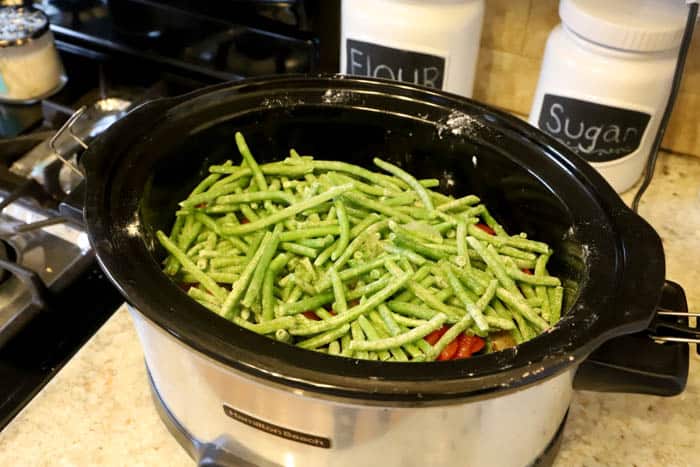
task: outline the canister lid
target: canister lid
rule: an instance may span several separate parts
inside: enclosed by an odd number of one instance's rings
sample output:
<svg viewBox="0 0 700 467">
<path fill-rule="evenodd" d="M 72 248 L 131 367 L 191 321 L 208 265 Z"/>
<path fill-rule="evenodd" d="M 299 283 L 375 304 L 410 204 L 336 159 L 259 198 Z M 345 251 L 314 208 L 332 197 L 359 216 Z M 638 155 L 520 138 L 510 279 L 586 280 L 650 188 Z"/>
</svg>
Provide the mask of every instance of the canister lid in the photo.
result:
<svg viewBox="0 0 700 467">
<path fill-rule="evenodd" d="M 42 12 L 34 8 L 20 7 L 2 7 L 0 10 L 0 48 L 12 46 L 21 45 L 39 37 L 45 33 L 49 27 L 49 22 L 47 16 Z"/>
<path fill-rule="evenodd" d="M 593 42 L 609 47 L 637 51 L 656 51 L 672 49 L 679 46 L 684 32 L 688 9 L 684 0 L 560 0 L 559 14 L 564 25 L 576 33 Z"/>
</svg>

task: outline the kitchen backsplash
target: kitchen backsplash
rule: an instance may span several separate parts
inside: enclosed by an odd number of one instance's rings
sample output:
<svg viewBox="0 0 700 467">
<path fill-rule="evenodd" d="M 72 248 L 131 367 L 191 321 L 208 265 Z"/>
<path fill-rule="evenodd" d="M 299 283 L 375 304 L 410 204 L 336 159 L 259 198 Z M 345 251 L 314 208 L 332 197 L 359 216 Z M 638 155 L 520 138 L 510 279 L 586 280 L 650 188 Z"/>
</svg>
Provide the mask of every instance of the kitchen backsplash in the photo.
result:
<svg viewBox="0 0 700 467">
<path fill-rule="evenodd" d="M 558 14 L 558 0 L 486 0 L 486 12 L 474 92 L 474 98 L 523 116 L 528 116 L 538 80 L 541 62 L 547 38 L 552 28 L 560 22 Z M 681 89 L 663 145 L 665 149 L 700 157 L 700 28 L 696 28 L 686 67 Z"/>
</svg>

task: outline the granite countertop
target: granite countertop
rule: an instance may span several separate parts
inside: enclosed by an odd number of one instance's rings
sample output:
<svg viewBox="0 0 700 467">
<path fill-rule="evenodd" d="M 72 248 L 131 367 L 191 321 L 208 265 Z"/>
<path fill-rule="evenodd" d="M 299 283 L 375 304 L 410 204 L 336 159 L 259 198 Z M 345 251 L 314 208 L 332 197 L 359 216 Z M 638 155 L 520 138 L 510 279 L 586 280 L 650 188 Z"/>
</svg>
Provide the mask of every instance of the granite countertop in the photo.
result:
<svg viewBox="0 0 700 467">
<path fill-rule="evenodd" d="M 85 465 L 108 466 L 191 466 L 193 462 L 161 423 L 151 400 L 141 349 L 126 309 L 122 307 L 57 375 L 46 387 L 0 434 L 0 465 L 13 466 L 81 466 Z M 696 446 L 700 436 L 700 359 L 694 355 L 691 359 L 690 379 L 683 395 L 671 398 L 624 394 L 576 393 L 556 466 L 681 466 L 700 465 L 700 458 Z M 667 257 L 667 277 L 684 285 L 691 311 L 700 309 L 700 159 L 664 153 L 659 162 L 656 177 L 640 209 L 641 214 L 652 223 L 662 237 Z M 631 193 L 623 197 L 629 202 Z"/>
</svg>

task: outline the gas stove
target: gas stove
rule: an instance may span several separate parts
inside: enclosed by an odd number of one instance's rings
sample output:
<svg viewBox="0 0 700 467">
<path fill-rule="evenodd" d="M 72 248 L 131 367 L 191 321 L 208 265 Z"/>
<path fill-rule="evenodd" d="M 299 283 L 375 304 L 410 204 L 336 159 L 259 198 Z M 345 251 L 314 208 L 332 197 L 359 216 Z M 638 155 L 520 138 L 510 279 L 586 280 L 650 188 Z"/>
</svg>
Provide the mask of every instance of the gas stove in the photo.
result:
<svg viewBox="0 0 700 467">
<path fill-rule="evenodd" d="M 151 99 L 184 93 L 209 84 L 271 73 L 304 73 L 337 70 L 338 1 L 220 1 L 70 0 L 43 0 L 34 4 L 49 16 L 51 27 L 66 72 L 67 84 L 58 93 L 32 105 L 0 105 L 0 429 L 4 427 L 116 310 L 123 300 L 97 265 L 78 212 L 61 209 L 81 203 L 81 179 L 76 162 L 87 144 L 133 107 Z"/>
</svg>

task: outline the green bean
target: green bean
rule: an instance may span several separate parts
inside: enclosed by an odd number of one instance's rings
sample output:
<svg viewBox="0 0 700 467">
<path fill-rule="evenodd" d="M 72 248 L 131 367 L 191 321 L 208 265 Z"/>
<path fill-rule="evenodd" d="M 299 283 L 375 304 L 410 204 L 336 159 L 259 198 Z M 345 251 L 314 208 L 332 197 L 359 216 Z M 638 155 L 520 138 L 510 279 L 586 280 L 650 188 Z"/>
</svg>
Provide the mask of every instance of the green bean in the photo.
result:
<svg viewBox="0 0 700 467">
<path fill-rule="evenodd" d="M 352 337 L 350 333 L 345 333 L 341 338 L 341 355 L 345 357 L 349 357 L 352 356 L 352 352 L 349 348 L 350 343 L 352 339 Z M 352 324 L 351 326 L 351 333 L 352 331 Z"/>
<path fill-rule="evenodd" d="M 412 220 L 427 221 L 433 221 L 437 215 L 437 217 L 441 217 L 442 213 L 438 211 L 433 210 L 429 210 L 419 206 L 405 206 L 395 206 L 395 211 L 402 215 L 409 216 Z M 405 220 L 397 219 L 403 222 L 408 222 Z"/>
<path fill-rule="evenodd" d="M 496 296 L 509 306 L 513 308 L 531 323 L 542 331 L 546 330 L 549 326 L 549 324 L 536 314 L 522 298 L 515 295 L 503 288 L 499 287 L 496 291 Z"/>
<path fill-rule="evenodd" d="M 497 254 L 482 245 L 480 241 L 473 237 L 467 237 L 467 241 L 470 245 L 491 269 L 495 276 L 506 290 L 518 296 L 520 292 L 517 288 L 514 282 L 507 273 L 503 264 Z"/>
<path fill-rule="evenodd" d="M 458 299 L 462 302 L 466 310 L 480 331 L 487 331 L 489 327 L 483 315 L 483 310 L 494 295 L 497 283 L 494 279 L 483 296 L 489 299 L 484 303 L 475 303 L 470 299 L 461 283 L 454 273 L 449 265 L 443 264 L 442 269 L 446 275 L 454 293 Z"/>
<path fill-rule="evenodd" d="M 434 260 L 439 260 L 448 258 L 448 253 L 441 251 L 437 248 L 428 246 L 402 234 L 395 234 L 396 236 L 394 242 L 398 247 L 410 250 L 424 257 Z"/>
<path fill-rule="evenodd" d="M 339 355 L 340 353 L 340 345 L 338 341 L 334 339 L 328 346 L 328 351 L 329 355 Z"/>
<path fill-rule="evenodd" d="M 527 283 L 533 285 L 539 285 L 551 287 L 555 287 L 561 285 L 560 279 L 550 276 L 538 276 L 530 274 L 525 273 L 518 269 L 514 268 L 506 268 L 507 274 L 513 279 L 518 281 Z"/>
<path fill-rule="evenodd" d="M 350 231 L 350 237 L 353 238 L 357 237 L 360 233 L 364 231 L 371 225 L 382 219 L 380 216 L 374 213 L 369 213 L 368 215 L 366 214 L 363 215 L 363 220 L 359 223 L 352 227 Z M 350 211 L 350 208 L 346 206 L 346 211 Z"/>
<path fill-rule="evenodd" d="M 208 271 L 204 273 L 216 283 L 228 284 L 232 284 L 237 281 L 240 276 L 239 272 L 234 272 L 230 270 L 228 271 Z M 181 276 L 181 280 L 185 283 L 202 283 L 200 277 L 189 274 L 185 274 Z"/>
<path fill-rule="evenodd" d="M 323 332 L 334 327 L 354 320 L 366 312 L 375 308 L 399 290 L 404 288 L 411 275 L 407 273 L 391 282 L 387 286 L 370 297 L 366 301 L 351 308 L 345 313 L 339 314 L 328 320 L 316 322 L 304 327 L 301 327 L 291 330 L 291 334 L 302 335 L 308 335 Z"/>
<path fill-rule="evenodd" d="M 400 257 L 397 255 L 385 255 L 362 265 L 342 270 L 339 274 L 341 280 L 346 281 L 353 279 L 367 272 L 379 267 L 383 267 L 387 259 L 395 260 Z M 332 285 L 330 278 L 325 278 L 319 282 L 316 287 L 318 292 L 321 292 L 331 287 Z"/>
<path fill-rule="evenodd" d="M 382 220 L 370 225 L 351 242 L 339 258 L 334 263 L 334 267 L 340 269 L 350 258 L 369 238 L 371 236 L 379 233 L 388 226 L 388 220 Z"/>
<path fill-rule="evenodd" d="M 259 261 L 251 278 L 250 284 L 241 302 L 245 306 L 250 308 L 260 297 L 261 289 L 265 274 L 276 251 L 279 241 L 279 232 L 281 229 L 281 225 L 278 225 L 273 232 L 271 239 L 260 256 Z"/>
<path fill-rule="evenodd" d="M 258 233 L 245 240 L 250 240 L 248 247 L 246 251 L 246 259 L 248 263 L 251 260 L 257 251 L 263 239 L 263 234 Z"/>
<path fill-rule="evenodd" d="M 410 261 L 420 266 L 426 263 L 427 261 L 424 257 L 415 252 L 408 249 L 389 244 L 384 244 L 383 247 L 387 253 L 399 255 L 406 258 Z"/>
<path fill-rule="evenodd" d="M 327 247 L 318 255 L 314 261 L 314 266 L 319 267 L 323 266 L 330 258 L 335 248 L 335 243 L 333 243 Z"/>
<path fill-rule="evenodd" d="M 275 278 L 281 269 L 286 265 L 290 258 L 288 255 L 283 253 L 278 255 L 270 262 L 270 266 L 265 272 L 262 289 L 262 317 L 264 321 L 271 320 L 274 316 L 274 282 Z"/>
<path fill-rule="evenodd" d="M 422 282 L 429 276 L 431 268 L 427 264 L 422 266 L 415 272 L 411 278 L 414 281 L 422 284 Z M 414 294 L 409 290 L 405 291 L 395 298 L 400 301 L 408 301 Z"/>
<path fill-rule="evenodd" d="M 391 206 L 401 206 L 413 204 L 417 198 L 417 194 L 413 192 L 407 192 L 396 195 L 386 196 L 382 197 L 380 201 L 385 204 Z"/>
<path fill-rule="evenodd" d="M 393 191 L 399 192 L 402 191 L 391 179 L 387 180 L 387 178 L 380 176 L 380 174 L 376 173 L 355 165 L 343 162 L 335 161 L 329 161 L 315 160 L 311 163 L 316 170 L 324 170 L 342 172 L 348 173 L 355 176 L 375 183 L 380 186 L 388 188 Z"/>
<path fill-rule="evenodd" d="M 383 321 L 389 333 L 393 336 L 400 334 L 400 329 L 398 325 L 394 319 L 394 315 L 385 303 L 384 303 L 376 307 L 379 315 Z"/>
<path fill-rule="evenodd" d="M 207 292 L 201 290 L 194 286 L 189 288 L 187 292 L 188 295 L 198 301 L 203 301 L 208 302 L 212 305 L 218 309 L 222 303 L 222 301 L 213 295 Z M 217 314 L 219 313 L 217 310 Z"/>
<path fill-rule="evenodd" d="M 324 248 L 334 243 L 334 237 L 331 235 L 326 235 L 328 236 L 314 238 L 300 239 L 296 242 L 300 245 L 316 249 Z"/>
<path fill-rule="evenodd" d="M 206 191 L 216 182 L 221 178 L 221 174 L 211 174 L 206 177 L 190 192 L 190 196 L 198 194 Z"/>
<path fill-rule="evenodd" d="M 293 241 L 310 238 L 321 237 L 328 235 L 337 235 L 340 231 L 340 226 L 323 226 L 319 227 L 314 227 L 290 231 L 280 233 L 280 241 L 283 242 Z"/>
<path fill-rule="evenodd" d="M 498 249 L 499 254 L 521 259 L 532 261 L 536 261 L 537 257 L 536 255 L 530 252 L 523 251 L 519 249 L 509 246 L 504 246 Z"/>
<path fill-rule="evenodd" d="M 334 187 L 320 194 L 301 202 L 297 203 L 259 220 L 236 226 L 229 226 L 222 228 L 223 235 L 240 235 L 259 230 L 276 223 L 282 220 L 293 216 L 301 212 L 331 199 L 346 192 L 352 188 L 352 183 L 340 186 Z"/>
<path fill-rule="evenodd" d="M 239 193 L 220 196 L 216 200 L 216 205 L 238 204 L 247 203 L 253 203 L 259 201 L 267 201 L 265 200 L 283 202 L 287 204 L 292 204 L 297 201 L 294 197 L 282 191 L 265 191 L 260 191 L 244 193 Z"/>
<path fill-rule="evenodd" d="M 506 240 L 504 238 L 488 234 L 480 228 L 475 225 L 471 224 L 467 227 L 468 234 L 482 242 L 489 243 L 499 248 L 503 247 L 506 243 Z"/>
<path fill-rule="evenodd" d="M 549 322 L 551 316 L 549 299 L 547 289 L 543 286 L 537 286 L 535 289 L 536 295 L 542 302 L 542 318 Z M 537 258 L 534 274 L 539 277 L 547 275 L 546 265 L 550 255 L 541 255 Z"/>
<path fill-rule="evenodd" d="M 299 255 L 308 257 L 314 259 L 318 256 L 318 252 L 316 249 L 298 244 L 290 242 L 282 242 L 279 244 L 279 248 L 285 251 Z"/>
<path fill-rule="evenodd" d="M 549 289 L 550 316 L 549 319 L 550 324 L 554 324 L 560 319 L 562 310 L 563 302 L 563 287 L 556 287 Z"/>
<path fill-rule="evenodd" d="M 257 324 L 252 323 L 236 316 L 231 319 L 234 323 L 244 328 L 259 334 L 267 334 L 275 332 L 281 329 L 288 329 L 296 323 L 293 317 L 285 317 L 277 318 Z"/>
<path fill-rule="evenodd" d="M 326 292 L 302 300 L 289 302 L 289 301 L 281 306 L 280 310 L 282 314 L 288 315 L 301 313 L 331 303 L 334 298 L 333 292 Z"/>
<path fill-rule="evenodd" d="M 542 242 L 539 242 L 523 238 L 521 237 L 514 236 L 506 238 L 506 244 L 513 247 L 523 250 L 530 251 L 538 253 L 548 255 L 552 253 L 548 245 Z"/>
<path fill-rule="evenodd" d="M 386 276 L 380 278 L 375 281 L 365 285 L 357 287 L 349 291 L 346 298 L 349 300 L 353 300 L 358 299 L 368 294 L 373 293 L 385 287 L 390 281 L 391 275 L 387 274 Z"/>
<path fill-rule="evenodd" d="M 252 173 L 259 190 L 263 191 L 269 189 L 263 174 L 249 149 L 243 136 L 240 132 L 236 132 L 235 137 L 236 144 L 243 159 Z"/>
<path fill-rule="evenodd" d="M 277 341 L 289 344 L 293 343 L 293 338 L 288 332 L 286 329 L 277 329 L 279 330 L 275 331 L 274 337 Z"/>
<path fill-rule="evenodd" d="M 416 193 L 422 202 L 425 208 L 429 210 L 434 210 L 432 202 L 426 190 L 412 175 L 395 165 L 375 157 L 373 160 L 374 164 L 398 178 L 411 187 Z"/>
<path fill-rule="evenodd" d="M 406 327 L 416 327 L 426 323 L 427 320 L 412 318 L 401 315 L 397 313 L 394 317 L 396 323 Z M 448 321 L 449 323 L 449 318 Z"/>
<path fill-rule="evenodd" d="M 336 328 L 308 339 L 302 341 L 297 344 L 298 347 L 309 349 L 314 349 L 327 344 L 340 338 L 350 330 L 350 325 L 346 323 Z"/>
<path fill-rule="evenodd" d="M 331 259 L 334 261 L 338 259 L 348 246 L 350 239 L 350 227 L 344 204 L 341 200 L 336 200 L 334 204 L 340 229 L 340 236 L 334 249 L 331 255 Z"/>
<path fill-rule="evenodd" d="M 354 178 L 352 178 L 337 172 L 327 172 L 326 176 L 330 181 L 332 185 L 337 185 L 345 183 L 352 182 L 358 191 L 374 196 L 392 196 L 400 192 L 395 190 L 375 185 L 369 185 Z"/>
<path fill-rule="evenodd" d="M 405 333 L 395 336 L 389 338 L 370 341 L 352 341 L 349 348 L 354 351 L 363 351 L 361 350 L 371 351 L 384 350 L 401 346 L 421 339 L 441 327 L 448 317 L 444 313 L 439 313 L 428 322 Z"/>
<path fill-rule="evenodd" d="M 428 289 L 413 281 L 409 281 L 408 285 L 415 295 L 428 305 L 430 307 L 444 314 L 449 317 L 451 316 L 460 317 L 464 314 L 464 311 L 444 304 L 437 296 L 431 293 Z"/>
<path fill-rule="evenodd" d="M 186 256 L 184 252 L 177 247 L 163 232 L 159 230 L 156 235 L 161 244 L 181 265 L 184 270 L 195 277 L 207 290 L 219 299 L 223 300 L 225 296 L 225 290 L 219 286 L 206 274 L 196 267 L 196 265 Z"/>
<path fill-rule="evenodd" d="M 333 287 L 333 291 L 335 300 L 334 310 L 338 313 L 343 313 L 347 311 L 347 304 L 345 296 L 344 286 L 335 268 L 330 268 L 328 272 Z"/>
<path fill-rule="evenodd" d="M 523 341 L 527 341 L 531 339 L 536 335 L 534 331 L 528 324 L 528 323 L 520 313 L 514 313 L 513 317 L 517 324 L 517 328 L 520 334 Z"/>
<path fill-rule="evenodd" d="M 221 196 L 233 193 L 241 189 L 240 185 L 237 183 L 233 183 L 225 185 L 216 186 L 205 192 L 192 195 L 178 205 L 184 208 L 192 207 L 215 200 Z"/>
<path fill-rule="evenodd" d="M 459 258 L 464 258 L 465 266 L 468 271 L 471 267 L 469 259 L 468 248 L 466 240 L 467 232 L 467 225 L 464 220 L 460 220 L 457 225 L 456 236 L 457 254 Z"/>
<path fill-rule="evenodd" d="M 428 307 L 407 302 L 399 301 L 394 300 L 387 303 L 388 308 L 393 311 L 402 315 L 406 315 L 410 317 L 417 318 L 423 320 L 429 320 L 439 312 Z"/>
<path fill-rule="evenodd" d="M 389 223 L 389 227 L 393 232 L 405 235 L 405 236 L 415 238 L 417 241 L 431 243 L 436 243 L 441 244 L 444 240 L 441 233 L 429 224 L 421 221 L 416 221 L 406 224 L 400 225 L 392 220 Z"/>
<path fill-rule="evenodd" d="M 223 316 L 229 319 L 235 316 L 235 310 L 244 294 L 254 273 L 256 267 L 267 247 L 273 240 L 273 233 L 267 232 L 262 240 L 258 249 L 249 262 L 238 280 L 234 283 L 231 291 L 226 298 L 222 307 L 222 312 Z"/>
<path fill-rule="evenodd" d="M 483 294 L 490 281 L 490 277 L 485 280 L 477 276 L 476 272 L 478 269 L 474 268 L 468 269 L 470 270 L 460 268 L 450 262 L 450 269 L 464 285 L 470 290 L 476 294 L 479 295 Z"/>
<path fill-rule="evenodd" d="M 370 320 L 374 325 L 374 327 L 380 339 L 391 337 L 391 335 L 388 330 L 385 323 L 377 311 L 373 311 L 369 313 Z M 409 360 L 402 347 L 397 347 L 395 348 L 389 349 L 389 351 L 396 361 L 404 362 Z M 397 328 L 397 333 L 395 334 L 400 334 L 401 332 L 400 328 Z"/>
<path fill-rule="evenodd" d="M 376 341 L 381 340 L 377 332 L 374 327 L 366 317 L 362 315 L 358 317 L 358 322 L 363 331 L 366 336 L 368 341 Z M 377 352 L 380 360 L 385 361 L 391 358 L 391 354 L 386 350 L 380 350 Z M 351 347 L 352 349 L 352 342 Z"/>
<path fill-rule="evenodd" d="M 318 318 L 323 319 L 329 319 L 334 316 L 334 315 L 322 307 L 315 309 L 314 313 Z"/>
<path fill-rule="evenodd" d="M 443 211 L 443 212 L 455 209 L 462 208 L 465 206 L 471 206 L 480 202 L 480 200 L 477 196 L 473 195 L 468 195 L 461 198 L 455 199 L 439 205 L 437 208 L 438 211 Z"/>
<path fill-rule="evenodd" d="M 352 342 L 357 342 L 365 340 L 365 336 L 363 331 L 358 321 L 353 321 L 351 324 L 351 336 L 352 338 L 347 347 L 349 353 L 359 359 L 368 359 L 368 354 L 366 351 L 362 351 L 354 352 L 352 349 Z"/>
<path fill-rule="evenodd" d="M 414 219 L 409 215 L 405 214 L 394 208 L 386 205 L 378 201 L 373 200 L 357 192 L 347 191 L 343 194 L 343 198 L 353 203 L 369 210 L 374 211 L 394 219 L 404 222 L 410 222 Z"/>
<path fill-rule="evenodd" d="M 182 230 L 185 223 L 185 217 L 176 217 L 176 219 L 171 230 L 170 239 L 173 244 L 178 244 L 177 240 Z M 173 256 L 168 256 L 164 263 L 164 272 L 168 275 L 172 275 L 176 274 L 179 266 L 176 260 Z"/>
<path fill-rule="evenodd" d="M 514 330 L 515 326 L 512 320 L 503 318 L 498 316 L 490 316 L 486 315 L 485 318 L 490 328 L 496 328 L 504 330 Z"/>
</svg>

